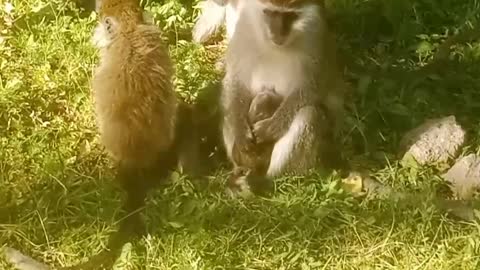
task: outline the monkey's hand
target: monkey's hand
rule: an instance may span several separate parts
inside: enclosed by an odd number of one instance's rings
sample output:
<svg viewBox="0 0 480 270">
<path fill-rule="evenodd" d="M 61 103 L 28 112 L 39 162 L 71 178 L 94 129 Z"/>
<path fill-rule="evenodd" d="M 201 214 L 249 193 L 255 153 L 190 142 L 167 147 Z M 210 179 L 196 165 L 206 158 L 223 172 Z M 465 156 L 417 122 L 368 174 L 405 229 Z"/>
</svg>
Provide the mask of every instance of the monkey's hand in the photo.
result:
<svg viewBox="0 0 480 270">
<path fill-rule="evenodd" d="M 237 136 L 235 139 L 235 144 L 237 145 L 238 149 L 241 153 L 250 153 L 255 150 L 256 137 L 252 136 L 251 133 L 253 132 L 247 132 L 249 133 L 242 136 Z"/>
<path fill-rule="evenodd" d="M 281 131 L 280 131 L 275 128 L 277 125 L 274 124 L 273 117 L 269 117 L 271 118 L 264 119 L 257 122 L 253 124 L 253 128 L 252 132 L 254 136 L 255 140 L 256 143 L 259 144 L 267 142 L 277 141 L 280 137 L 279 135 Z"/>
</svg>

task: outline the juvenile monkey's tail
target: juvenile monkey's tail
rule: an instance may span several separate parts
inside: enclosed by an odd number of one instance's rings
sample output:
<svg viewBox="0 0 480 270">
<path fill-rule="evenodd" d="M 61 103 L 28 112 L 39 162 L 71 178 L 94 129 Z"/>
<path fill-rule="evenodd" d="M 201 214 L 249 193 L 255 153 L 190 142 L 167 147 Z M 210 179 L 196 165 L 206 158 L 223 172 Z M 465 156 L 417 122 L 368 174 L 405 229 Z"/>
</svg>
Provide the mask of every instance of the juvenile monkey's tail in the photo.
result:
<svg viewBox="0 0 480 270">
<path fill-rule="evenodd" d="M 200 3 L 202 12 L 195 25 L 192 33 L 194 41 L 198 43 L 206 43 L 213 34 L 217 33 L 224 23 L 226 16 L 226 7 L 218 4 L 213 0 L 205 0 Z"/>
<path fill-rule="evenodd" d="M 136 236 L 140 236 L 146 231 L 143 222 L 140 217 L 140 209 L 144 207 L 147 193 L 154 188 L 175 169 L 179 160 L 179 152 L 188 147 L 185 143 L 190 139 L 192 134 L 195 130 L 194 124 L 192 118 L 194 113 L 191 107 L 186 104 L 181 103 L 177 112 L 178 116 L 176 127 L 176 137 L 170 148 L 163 152 L 159 153 L 156 162 L 151 166 L 145 167 L 138 167 L 133 164 L 118 163 L 117 181 L 127 194 L 125 203 L 123 207 L 128 214 L 121 222 L 118 230 L 109 236 L 108 245 L 108 249 L 102 251 L 98 254 L 92 256 L 86 262 L 67 267 L 52 267 L 38 261 L 26 255 L 15 249 L 7 247 L 3 249 L 3 254 L 7 261 L 14 267 L 19 270 L 93 270 L 105 268 L 110 270 L 121 253 L 122 246 Z"/>
</svg>

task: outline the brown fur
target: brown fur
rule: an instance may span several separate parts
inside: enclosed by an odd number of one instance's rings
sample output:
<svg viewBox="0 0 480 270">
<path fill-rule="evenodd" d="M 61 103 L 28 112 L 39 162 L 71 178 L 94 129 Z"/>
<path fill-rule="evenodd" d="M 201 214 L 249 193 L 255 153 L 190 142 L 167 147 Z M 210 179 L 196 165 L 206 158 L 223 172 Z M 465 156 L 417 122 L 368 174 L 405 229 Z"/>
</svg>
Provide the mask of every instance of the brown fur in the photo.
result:
<svg viewBox="0 0 480 270">
<path fill-rule="evenodd" d="M 99 10 L 99 16 L 101 19 L 107 17 L 112 17 L 118 19 L 120 22 L 125 24 L 120 31 L 133 30 L 128 27 L 134 27 L 143 22 L 143 11 L 140 5 L 140 0 L 101 0 L 101 4 Z"/>
<path fill-rule="evenodd" d="M 117 164 L 117 180 L 128 195 L 123 209 L 128 212 L 128 216 L 121 221 L 119 231 L 110 236 L 108 247 L 111 251 L 105 251 L 91 258 L 87 263 L 76 266 L 71 269 L 101 269 L 101 266 L 110 268 L 122 245 L 137 233 L 144 233 L 144 225 L 138 210 L 144 206 L 147 193 L 177 165 L 178 158 L 177 109 L 177 100 L 171 79 L 174 71 L 167 49 L 163 47 L 158 28 L 143 21 L 143 12 L 137 0 L 103 0 L 100 7 L 100 24 L 96 31 L 96 38 L 102 42 L 97 43 L 100 48 L 100 63 L 95 72 L 92 85 L 98 124 L 102 142 L 108 152 Z"/>
<path fill-rule="evenodd" d="M 156 27 L 143 21 L 143 13 L 136 0 L 102 0 L 99 24 L 95 31 L 94 40 L 100 51 L 100 62 L 95 72 L 92 85 L 98 124 L 102 143 L 117 164 L 117 175 L 116 179 L 127 194 L 124 210 L 129 214 L 121 220 L 119 230 L 110 236 L 107 248 L 84 263 L 70 267 L 53 268 L 57 269 L 86 270 L 111 269 L 124 244 L 138 233 L 145 233 L 144 224 L 140 216 L 140 209 L 144 206 L 147 193 L 175 167 L 181 157 L 187 157 L 183 165 L 191 168 L 197 154 L 189 142 L 197 131 L 192 107 L 183 103 L 178 104 L 171 80 L 173 73 L 173 67 L 167 49 L 161 45 L 160 32 Z M 34 261 L 25 263 L 21 269 L 36 269 L 40 266 Z M 191 150 L 191 155 L 184 153 Z"/>
<path fill-rule="evenodd" d="M 177 102 L 171 80 L 173 73 L 173 66 L 166 49 L 161 46 L 160 31 L 154 26 L 140 24 L 141 10 L 133 6 L 134 0 L 127 1 L 115 0 L 110 1 L 104 0 L 100 13 L 100 18 L 112 17 L 118 21 L 118 29 L 110 45 L 102 54 L 101 62 L 95 74 L 93 82 L 93 88 L 97 115 L 102 142 L 114 159 L 128 166 L 138 166 L 147 167 L 152 165 L 157 159 L 159 154 L 168 150 L 172 145 L 175 136 L 176 110 Z"/>
</svg>

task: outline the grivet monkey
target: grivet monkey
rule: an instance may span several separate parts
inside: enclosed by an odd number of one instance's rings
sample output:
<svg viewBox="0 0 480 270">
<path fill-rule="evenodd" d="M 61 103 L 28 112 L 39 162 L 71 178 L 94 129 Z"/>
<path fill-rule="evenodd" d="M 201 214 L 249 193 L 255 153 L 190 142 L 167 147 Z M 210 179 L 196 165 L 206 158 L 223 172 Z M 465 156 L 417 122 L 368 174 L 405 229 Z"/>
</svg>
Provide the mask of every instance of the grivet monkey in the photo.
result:
<svg viewBox="0 0 480 270">
<path fill-rule="evenodd" d="M 123 244 L 135 235 L 144 233 L 145 229 L 139 210 L 144 206 L 147 193 L 163 179 L 177 166 L 179 157 L 189 156 L 179 152 L 185 151 L 186 147 L 185 125 L 190 121 L 192 115 L 190 107 L 178 102 L 172 83 L 174 68 L 166 47 L 162 46 L 161 33 L 155 25 L 147 23 L 138 0 L 102 0 L 99 6 L 99 23 L 94 32 L 93 41 L 100 54 L 100 61 L 95 71 L 92 86 L 98 125 L 102 143 L 116 164 L 117 170 L 116 182 L 128 193 L 123 209 L 130 214 L 121 221 L 119 230 L 110 237 L 107 250 L 95 256 L 86 263 L 63 269 L 95 269 L 110 268 Z M 42 269 L 32 264 L 15 264 L 20 269 Z M 181 123 L 182 118 L 187 122 Z"/>
<path fill-rule="evenodd" d="M 142 207 L 147 192 L 159 178 L 167 177 L 169 171 L 175 167 L 177 160 L 175 146 L 178 104 L 172 82 L 174 69 L 168 51 L 162 44 L 160 31 L 156 26 L 145 23 L 139 0 L 102 0 L 99 12 L 100 24 L 96 27 L 93 39 L 100 52 L 100 62 L 95 72 L 92 85 L 98 125 L 102 143 L 111 156 L 118 165 L 118 180 L 127 193 L 126 211 L 132 212 Z M 139 214 L 133 214 L 126 223 L 140 225 Z"/>
<path fill-rule="evenodd" d="M 313 0 L 251 0 L 244 3 L 240 12 L 235 31 L 228 45 L 226 56 L 226 74 L 223 80 L 223 89 L 221 97 L 223 116 L 222 130 L 225 148 L 228 157 L 234 164 L 233 149 L 234 142 L 241 149 L 248 149 L 251 142 L 245 131 L 249 128 L 247 122 L 249 106 L 253 97 L 265 87 L 274 88 L 283 99 L 279 107 L 272 116 L 253 124 L 253 133 L 257 143 L 270 142 L 274 144 L 269 166 L 266 172 L 266 177 L 273 177 L 286 173 L 303 173 L 319 165 L 326 166 L 342 165 L 339 146 L 335 139 L 342 120 L 344 92 L 346 85 L 337 66 L 335 40 L 327 28 L 323 1 Z"/>
<path fill-rule="evenodd" d="M 260 121 L 271 117 L 277 109 L 282 101 L 282 97 L 276 93 L 274 89 L 268 88 L 264 88 L 253 98 L 249 108 L 248 117 L 247 121 L 250 128 L 246 131 L 253 142 L 248 149 L 240 148 L 238 144 L 234 142 L 232 153 L 234 164 L 234 168 L 228 181 L 228 185 L 232 191 L 245 183 L 247 183 L 258 191 L 266 184 L 264 177 L 270 163 L 270 159 L 274 144 L 271 142 L 264 142 L 259 144 L 255 144 L 255 137 L 251 129 L 252 125 Z"/>
<path fill-rule="evenodd" d="M 227 41 L 230 40 L 234 33 L 239 11 L 242 5 L 247 0 L 205 0 L 200 3 L 201 7 L 201 14 L 197 20 L 193 29 L 192 36 L 193 34 L 193 40 L 198 43 L 206 43 L 212 36 L 218 32 L 225 23 L 226 29 L 226 37 Z"/>
</svg>

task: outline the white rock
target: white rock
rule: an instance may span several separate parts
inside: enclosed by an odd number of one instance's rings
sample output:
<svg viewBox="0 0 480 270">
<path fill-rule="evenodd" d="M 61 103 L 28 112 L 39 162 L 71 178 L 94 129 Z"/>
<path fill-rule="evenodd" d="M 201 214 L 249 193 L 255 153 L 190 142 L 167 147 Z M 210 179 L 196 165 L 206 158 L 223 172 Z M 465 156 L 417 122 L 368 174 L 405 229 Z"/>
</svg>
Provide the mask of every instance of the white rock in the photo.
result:
<svg viewBox="0 0 480 270">
<path fill-rule="evenodd" d="M 470 199 L 476 190 L 480 188 L 480 157 L 474 154 L 471 154 L 458 160 L 453 167 L 448 170 L 443 176 L 447 181 L 451 183 L 451 187 L 453 192 L 455 196 L 461 199 Z"/>
<path fill-rule="evenodd" d="M 5 247 L 3 251 L 5 257 L 8 262 L 12 264 L 15 268 L 22 270 L 50 270 L 50 268 L 46 265 L 39 262 L 23 254 L 19 251 L 15 249 L 7 247 Z"/>
<path fill-rule="evenodd" d="M 445 162 L 457 156 L 460 148 L 465 143 L 465 132 L 462 128 L 456 121 L 455 116 L 449 116 L 447 117 L 427 120 L 420 126 L 408 132 L 401 140 L 400 145 L 404 158 L 407 154 L 413 156 L 418 163 L 422 165 L 438 162 Z"/>
</svg>

